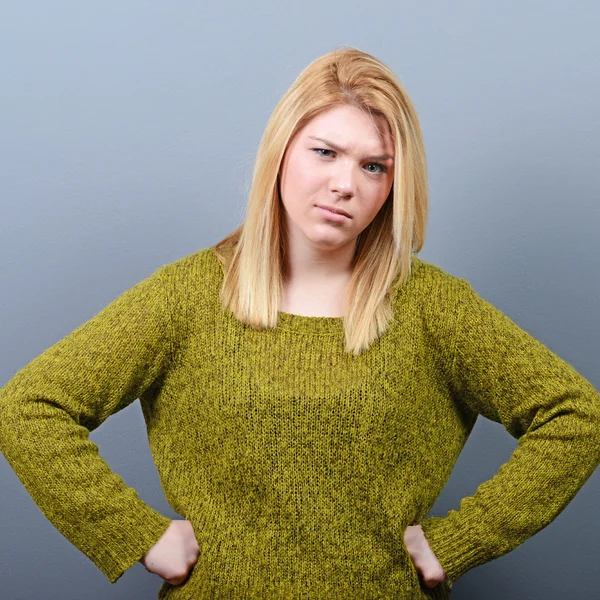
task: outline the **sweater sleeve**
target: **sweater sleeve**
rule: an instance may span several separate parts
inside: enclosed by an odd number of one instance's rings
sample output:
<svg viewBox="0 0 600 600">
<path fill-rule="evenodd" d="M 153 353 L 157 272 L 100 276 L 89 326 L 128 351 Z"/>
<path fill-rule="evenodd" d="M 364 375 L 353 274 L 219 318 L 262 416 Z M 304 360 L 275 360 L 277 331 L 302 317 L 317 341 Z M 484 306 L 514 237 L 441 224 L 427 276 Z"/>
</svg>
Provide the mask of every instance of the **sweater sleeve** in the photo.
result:
<svg viewBox="0 0 600 600">
<path fill-rule="evenodd" d="M 461 500 L 459 508 L 442 517 L 434 516 L 424 519 L 420 524 L 433 551 L 452 582 L 474 567 L 504 555 L 546 526 L 559 515 L 592 474 L 600 462 L 600 393 L 570 365 L 517 325 L 501 311 L 478 295 L 466 280 L 456 277 L 458 285 L 457 322 L 455 332 L 452 374 L 459 401 L 464 401 L 471 410 L 503 425 L 518 442 L 514 452 L 493 477 L 479 486 L 474 494 Z"/>
<path fill-rule="evenodd" d="M 14 375 L 0 391 L 0 450 L 40 510 L 60 533 L 95 563 L 112 584 L 159 540 L 171 521 L 141 500 L 134 489 L 127 486 L 99 455 L 97 446 L 87 436 L 110 416 L 126 407 L 151 386 L 158 385 L 169 364 L 171 340 L 166 293 L 165 265 L 114 300 L 92 318 L 46 350 Z"/>
</svg>

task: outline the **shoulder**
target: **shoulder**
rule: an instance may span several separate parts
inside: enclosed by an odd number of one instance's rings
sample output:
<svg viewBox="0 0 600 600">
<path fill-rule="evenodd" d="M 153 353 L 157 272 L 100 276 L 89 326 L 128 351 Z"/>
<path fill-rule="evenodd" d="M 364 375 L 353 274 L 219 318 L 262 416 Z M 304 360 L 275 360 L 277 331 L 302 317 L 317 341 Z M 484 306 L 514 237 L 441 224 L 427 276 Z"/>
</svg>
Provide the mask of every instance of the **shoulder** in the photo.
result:
<svg viewBox="0 0 600 600">
<path fill-rule="evenodd" d="M 185 284 L 196 282 L 203 282 L 205 286 L 211 282 L 216 282 L 222 277 L 223 269 L 221 262 L 212 246 L 197 250 L 171 262 L 164 264 L 159 269 L 166 278 L 175 286 Z"/>
<path fill-rule="evenodd" d="M 465 292 L 469 285 L 467 280 L 447 271 L 439 266 L 413 255 L 411 259 L 411 272 L 409 278 L 397 290 L 393 306 L 395 320 L 402 328 L 407 326 L 411 328 L 414 342 L 423 344 L 432 355 L 438 356 L 443 363 L 452 354 L 457 324 L 459 320 Z"/>
<path fill-rule="evenodd" d="M 471 287 L 467 280 L 447 271 L 434 263 L 428 262 L 413 254 L 411 261 L 411 272 L 409 277 L 395 292 L 393 303 L 394 316 L 399 322 L 403 322 L 411 315 L 417 318 L 424 328 L 444 340 L 451 338 L 464 303 L 464 299 L 469 296 Z"/>
<path fill-rule="evenodd" d="M 174 277 L 181 277 L 191 273 L 196 273 L 199 271 L 209 271 L 219 266 L 219 260 L 212 246 L 197 250 L 171 262 L 164 264 L 161 268 L 165 274 Z"/>
<path fill-rule="evenodd" d="M 416 255 L 413 255 L 411 261 L 411 274 L 405 285 L 406 290 L 431 301 L 439 300 L 440 301 L 450 302 L 458 297 L 464 289 L 470 286 L 467 280 L 451 273 L 447 271 L 435 264 L 424 260 Z M 404 290 L 401 286 L 400 291 Z"/>
<path fill-rule="evenodd" d="M 175 338 L 179 340 L 184 339 L 190 331 L 190 324 L 196 323 L 199 318 L 205 323 L 219 314 L 219 291 L 223 278 L 223 271 L 221 263 L 212 246 L 202 248 L 162 265 L 158 270 L 162 278 L 171 322 Z"/>
<path fill-rule="evenodd" d="M 163 265 L 158 269 L 166 281 L 169 292 L 174 301 L 195 303 L 203 299 L 209 300 L 217 294 L 223 279 L 223 267 L 212 246 L 203 248 Z"/>
<path fill-rule="evenodd" d="M 396 306 L 401 308 L 407 304 L 415 304 L 423 318 L 434 327 L 436 323 L 444 321 L 452 322 L 468 333 L 471 328 L 493 329 L 499 331 L 512 329 L 517 323 L 476 289 L 467 279 L 450 273 L 438 266 L 417 258 L 413 262 L 412 275 L 405 289 L 399 290 Z"/>
</svg>

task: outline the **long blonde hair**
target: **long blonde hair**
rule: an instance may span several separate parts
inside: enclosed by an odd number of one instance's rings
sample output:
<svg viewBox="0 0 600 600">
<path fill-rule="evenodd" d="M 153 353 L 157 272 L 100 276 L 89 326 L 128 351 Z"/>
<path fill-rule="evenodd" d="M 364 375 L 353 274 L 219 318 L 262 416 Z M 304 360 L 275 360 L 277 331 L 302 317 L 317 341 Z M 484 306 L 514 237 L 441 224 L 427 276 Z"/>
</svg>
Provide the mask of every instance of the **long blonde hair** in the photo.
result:
<svg viewBox="0 0 600 600">
<path fill-rule="evenodd" d="M 367 348 L 387 330 L 393 317 L 391 301 L 395 290 L 410 277 L 412 255 L 423 247 L 428 210 L 427 164 L 421 130 L 416 111 L 399 79 L 386 65 L 371 55 L 350 46 L 333 50 L 315 60 L 303 70 L 277 104 L 267 124 L 257 153 L 244 223 L 213 247 L 224 267 L 225 276 L 220 292 L 221 303 L 240 321 L 257 329 L 276 327 L 282 292 L 282 274 L 284 246 L 283 213 L 279 190 L 280 167 L 290 140 L 316 115 L 336 105 L 346 104 L 357 107 L 372 117 L 383 117 L 390 127 L 395 147 L 394 179 L 390 195 L 373 220 L 359 235 L 352 263 L 353 271 L 346 289 L 346 312 L 344 317 L 345 351 L 357 355 Z"/>
</svg>

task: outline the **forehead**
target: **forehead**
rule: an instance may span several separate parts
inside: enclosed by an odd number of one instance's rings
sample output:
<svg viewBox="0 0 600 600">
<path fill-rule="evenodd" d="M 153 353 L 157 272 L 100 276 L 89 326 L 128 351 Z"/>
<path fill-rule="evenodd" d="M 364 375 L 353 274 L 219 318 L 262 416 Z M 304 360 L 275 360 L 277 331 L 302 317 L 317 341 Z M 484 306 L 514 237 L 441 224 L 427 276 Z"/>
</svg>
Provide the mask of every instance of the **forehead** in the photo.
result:
<svg viewBox="0 0 600 600">
<path fill-rule="evenodd" d="M 314 136 L 327 139 L 344 147 L 351 147 L 360 150 L 367 150 L 377 153 L 381 151 L 392 153 L 394 145 L 391 130 L 387 121 L 383 116 L 374 115 L 372 116 L 356 107 L 348 105 L 338 105 L 330 108 L 320 113 L 311 119 L 300 132 L 302 137 Z"/>
</svg>

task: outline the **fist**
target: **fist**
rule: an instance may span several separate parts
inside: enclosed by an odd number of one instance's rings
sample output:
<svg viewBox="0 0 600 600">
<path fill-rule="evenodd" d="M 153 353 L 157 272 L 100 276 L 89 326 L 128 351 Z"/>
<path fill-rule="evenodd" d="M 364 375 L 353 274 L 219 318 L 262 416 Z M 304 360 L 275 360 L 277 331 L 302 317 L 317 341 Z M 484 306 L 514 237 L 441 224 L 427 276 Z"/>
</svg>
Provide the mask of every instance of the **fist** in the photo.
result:
<svg viewBox="0 0 600 600">
<path fill-rule="evenodd" d="M 424 585 L 429 588 L 434 588 L 437 584 L 447 580 L 447 576 L 445 571 L 432 550 L 428 542 L 420 525 L 408 526 L 404 534 L 404 542 L 415 567 L 417 571 L 422 577 Z"/>
<path fill-rule="evenodd" d="M 149 549 L 139 561 L 143 564 L 147 571 L 158 575 L 170 584 L 179 585 L 187 579 L 190 571 L 197 561 L 200 553 L 193 528 L 190 522 L 186 520 L 172 520 L 166 531 L 154 546 Z"/>
</svg>

